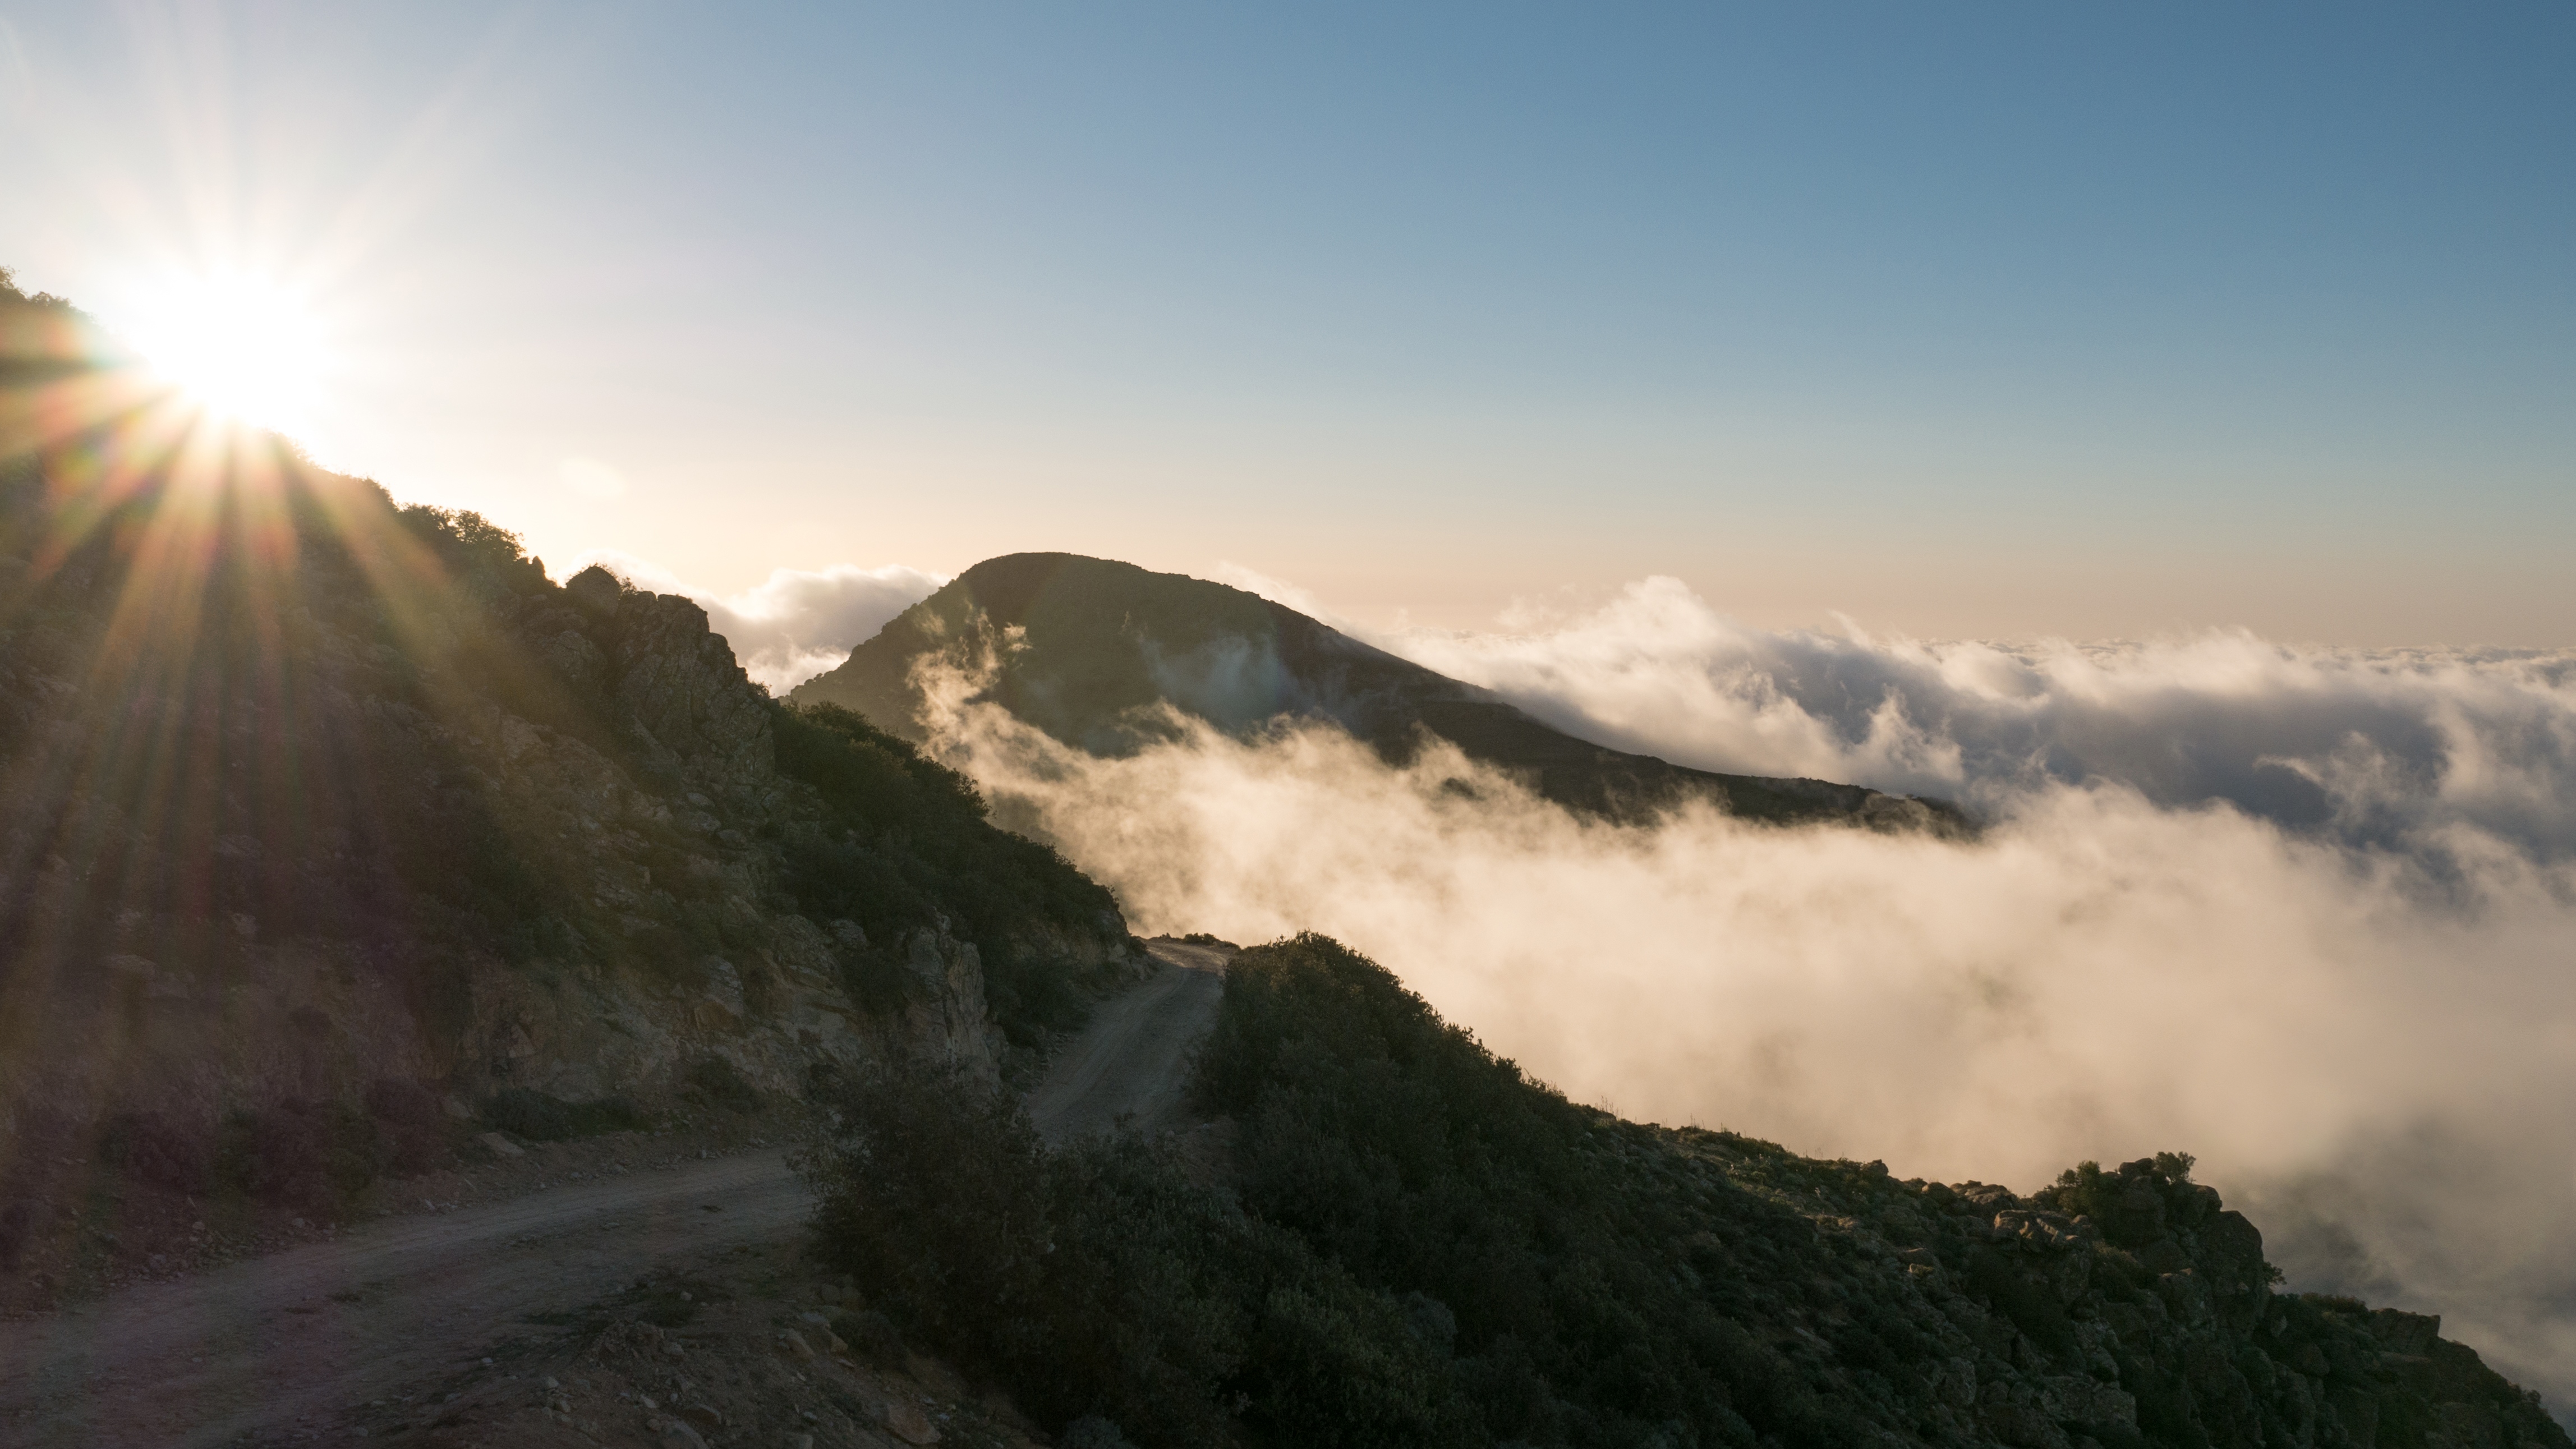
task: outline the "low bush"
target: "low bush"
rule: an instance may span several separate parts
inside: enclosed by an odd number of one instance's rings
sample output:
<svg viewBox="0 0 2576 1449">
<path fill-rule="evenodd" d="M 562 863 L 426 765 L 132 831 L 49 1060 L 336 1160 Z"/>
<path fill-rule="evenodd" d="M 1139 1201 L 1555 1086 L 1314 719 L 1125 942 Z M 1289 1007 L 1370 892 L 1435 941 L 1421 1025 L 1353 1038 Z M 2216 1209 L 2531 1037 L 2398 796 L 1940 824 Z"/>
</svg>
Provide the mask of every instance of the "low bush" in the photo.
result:
<svg viewBox="0 0 2576 1449">
<path fill-rule="evenodd" d="M 620 1095 L 574 1102 L 531 1089 L 514 1087 L 501 1089 L 485 1102 L 480 1115 L 486 1124 L 533 1141 L 554 1141 L 643 1128 L 649 1120 L 634 1103 Z"/>
<path fill-rule="evenodd" d="M 1466 1444 L 1465 1418 L 1435 1353 L 1409 1333 L 1402 1304 L 1363 1288 L 1296 1240 L 1187 1181 L 1160 1153 L 1135 1139 L 1106 1140 L 1050 1157 L 1012 1098 L 950 1069 L 921 1069 L 840 1085 L 829 1098 L 842 1123 L 831 1148 L 808 1163 L 819 1191 L 818 1252 L 834 1268 L 851 1274 L 906 1335 L 1007 1382 L 1024 1406 L 1059 1425 L 1096 1415 L 1146 1449 L 1223 1444 L 1243 1435 L 1272 1444 Z"/>
<path fill-rule="evenodd" d="M 212 1161 L 212 1177 L 219 1189 L 324 1215 L 334 1214 L 376 1179 L 382 1167 L 383 1144 L 375 1121 L 364 1111 L 349 1105 L 288 1101 L 261 1109 L 239 1108 L 227 1113 L 218 1126 Z"/>
<path fill-rule="evenodd" d="M 174 1192 L 193 1194 L 205 1191 L 212 1173 L 212 1156 L 202 1130 L 190 1133 L 155 1113 L 127 1111 L 110 1115 L 102 1123 L 97 1152 L 99 1160 L 142 1182 Z"/>
<path fill-rule="evenodd" d="M 1754 1310 L 1736 1252 L 1773 1282 L 1815 1282 L 1835 1270 L 1809 1227 L 1783 1208 L 1695 1177 L 1645 1130 L 1566 1102 L 1443 1021 L 1384 970 L 1331 942 L 1308 936 L 1238 956 L 1201 1069 L 1208 1099 L 1242 1124 L 1234 1198 L 1194 1185 L 1154 1146 L 1126 1137 L 1049 1155 L 1009 1100 L 950 1072 L 898 1074 L 838 1088 L 839 1145 L 816 1161 L 822 1253 L 858 1280 L 906 1332 L 1003 1380 L 1028 1405 L 1060 1423 L 1095 1413 L 1146 1449 L 1205 1444 L 1432 1446 L 1520 1441 L 1532 1445 L 1836 1445 L 1861 1441 L 1855 1412 L 1815 1392 L 1801 1366 L 1734 1317 Z M 1903 1324 L 1868 1321 L 1847 1332 L 1855 1359 L 1897 1373 L 1932 1346 Z"/>
<path fill-rule="evenodd" d="M 439 1095 L 414 1080 L 384 1078 L 371 1083 L 364 1097 L 367 1113 L 378 1121 L 385 1152 L 385 1172 L 392 1177 L 408 1177 L 444 1164 L 453 1155 L 454 1126 Z"/>
<path fill-rule="evenodd" d="M 695 1060 L 684 1073 L 684 1084 L 691 1094 L 708 1104 L 739 1113 L 750 1114 L 758 1112 L 762 1104 L 761 1093 L 743 1078 L 729 1058 L 711 1054 Z"/>
<path fill-rule="evenodd" d="M 2177 1291 L 2206 1293 L 2220 1317 L 2138 1313 L 2113 1350 L 2137 1423 L 2060 1422 L 2067 1443 L 2244 1445 L 2286 1441 L 2294 1416 L 2327 1423 L 2300 1362 L 2380 1364 L 2387 1349 L 2438 1365 L 2407 1381 L 2345 1373 L 2335 1391 L 2388 1442 L 2417 1442 L 2441 1422 L 2493 1422 L 2495 1442 L 2568 1443 L 2539 1407 L 2457 1345 L 2431 1343 L 2432 1324 L 2341 1299 L 2268 1297 L 2259 1235 L 2170 1153 L 2106 1171 L 2087 1163 L 2026 1204 L 1999 1188 L 1894 1182 L 1880 1163 L 1816 1162 L 1730 1133 L 1636 1125 L 1569 1102 L 1450 1026 L 1385 970 L 1330 941 L 1309 935 L 1239 954 L 1201 1064 L 1202 1093 L 1237 1123 L 1227 1194 L 1195 1185 L 1160 1148 L 1127 1136 L 1049 1154 L 1008 1098 L 951 1071 L 893 1075 L 823 1091 L 842 1124 L 832 1150 L 814 1157 L 822 1255 L 872 1293 L 896 1327 L 996 1380 L 1072 1439 L 1143 1446 L 1523 1446 L 1527 1449 L 1829 1449 L 1884 1442 L 2057 1442 L 2015 1399 L 1955 1400 L 1956 1360 L 1975 1353 L 1978 1383 L 2025 1393 L 2046 1376 L 2084 1377 L 2087 1341 L 2145 1281 L 2131 1253 L 2060 1212 L 2109 1217 L 2115 1238 L 2171 1229 L 2151 1251 L 2185 1251 L 2193 1272 Z M 2058 1236 L 2011 1234 L 2016 1213 Z"/>
</svg>

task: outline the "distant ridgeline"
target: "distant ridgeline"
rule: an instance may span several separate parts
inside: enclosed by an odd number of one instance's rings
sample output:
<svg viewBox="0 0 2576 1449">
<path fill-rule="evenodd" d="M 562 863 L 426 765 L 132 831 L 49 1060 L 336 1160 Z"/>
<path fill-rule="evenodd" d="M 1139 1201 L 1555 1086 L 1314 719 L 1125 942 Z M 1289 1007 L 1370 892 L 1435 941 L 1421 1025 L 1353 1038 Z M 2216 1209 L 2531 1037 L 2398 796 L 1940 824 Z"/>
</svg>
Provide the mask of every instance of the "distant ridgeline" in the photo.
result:
<svg viewBox="0 0 2576 1449">
<path fill-rule="evenodd" d="M 1614 1449 L 1999 1445 L 2035 1449 L 2564 1449 L 2571 1441 L 2539 1405 L 2422 1317 L 2334 1297 L 2277 1294 L 2259 1233 L 2171 1154 L 2105 1171 L 2087 1162 L 2025 1200 L 1999 1187 L 1894 1180 L 1880 1164 L 1809 1160 L 1732 1133 L 1638 1125 L 1565 1101 L 1442 1020 L 1390 974 L 1329 940 L 1310 936 L 1244 952 L 1229 970 L 1220 1020 L 1200 1063 L 1221 1165 L 1208 1184 L 1205 1152 L 1110 1138 L 1050 1158 L 1008 1101 L 885 1080 L 850 1093 L 841 1163 L 820 1167 L 822 1250 L 851 1272 L 898 1328 L 993 1374 L 1050 1420 L 1101 1414 L 1144 1449 L 1221 1445 L 1524 1446 Z"/>
<path fill-rule="evenodd" d="M 1398 764 L 1413 758 L 1427 735 L 1451 742 L 1470 758 L 1524 779 L 1542 796 L 1580 812 L 1637 820 L 1692 798 L 1708 800 L 1748 819 L 1781 823 L 1836 821 L 1884 829 L 1966 833 L 1967 819 L 1946 802 L 1892 796 L 1850 785 L 1705 772 L 1604 748 L 1567 735 L 1494 696 L 1350 638 L 1295 610 L 1225 585 L 1070 554 L 1032 553 L 981 562 L 886 626 L 838 668 L 797 688 L 792 698 L 845 705 L 898 734 L 921 738 L 923 703 L 912 671 L 925 658 L 972 672 L 989 660 L 998 667 L 984 696 L 1057 739 L 1102 756 L 1128 754 L 1155 736 L 1151 707 L 1163 703 L 1229 732 L 1244 733 L 1281 718 L 1332 720 Z"/>
<path fill-rule="evenodd" d="M 927 1053 L 987 1077 L 1142 961 L 1110 895 L 1046 848 L 992 827 L 968 782 L 844 710 L 785 708 L 751 683 L 690 601 L 634 590 L 596 568 L 557 586 L 511 535 L 474 514 L 395 505 L 378 485 L 317 469 L 274 436 L 213 424 L 118 361 L 78 311 L 0 284 L 0 1306 L 14 1265 L 42 1258 L 103 1160 L 133 1193 L 111 1241 L 148 1251 L 150 1201 L 228 1194 L 330 1216 L 383 1173 L 414 1168 L 457 1145 L 461 1111 L 538 1135 L 572 1123 L 622 1121 L 697 1084 L 729 1100 L 799 1090 L 810 1070 Z"/>
</svg>

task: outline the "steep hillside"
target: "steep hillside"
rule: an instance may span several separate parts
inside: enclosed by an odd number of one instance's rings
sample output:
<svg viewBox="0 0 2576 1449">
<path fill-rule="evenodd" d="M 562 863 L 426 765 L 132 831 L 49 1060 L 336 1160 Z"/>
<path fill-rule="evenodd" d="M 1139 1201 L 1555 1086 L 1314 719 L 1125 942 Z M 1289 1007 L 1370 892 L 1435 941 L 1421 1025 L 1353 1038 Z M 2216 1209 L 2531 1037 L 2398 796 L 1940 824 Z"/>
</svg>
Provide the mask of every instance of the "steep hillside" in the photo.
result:
<svg viewBox="0 0 2576 1449">
<path fill-rule="evenodd" d="M 1229 1143 L 1213 1187 L 1193 1180 L 1192 1159 L 1130 1138 L 1049 1159 L 1007 1105 L 891 1080 L 852 1095 L 841 1168 L 827 1172 L 822 1245 L 903 1329 L 1000 1376 L 1043 1415 L 1105 1414 L 1145 1449 L 1203 1445 L 1730 1446 L 2006 1445 L 2019 1449 L 2564 1449 L 2571 1441 L 2538 1404 L 2439 1333 L 2438 1319 L 2276 1290 L 2259 1231 L 2170 1153 L 2107 1171 L 2086 1162 L 2026 1198 L 1998 1186 L 1897 1180 L 1880 1164 L 1809 1160 L 1736 1134 L 1635 1124 L 1564 1100 L 1440 1019 L 1384 969 L 1311 935 L 1241 953 L 1230 967 L 1218 1026 L 1202 1057 L 1205 1106 L 1225 1115 L 1197 1138 Z"/>
<path fill-rule="evenodd" d="M 1121 978 L 1137 957 L 1112 898 L 1047 849 L 991 827 L 965 781 L 843 710 L 783 708 L 748 680 L 694 603 L 626 588 L 598 569 L 556 586 L 510 535 L 475 515 L 394 505 L 377 485 L 316 469 L 272 437 L 215 427 L 98 355 L 77 312 L 0 288 L 0 333 L 13 347 L 0 409 L 0 945 L 0 1273 L 103 1180 L 182 1198 L 229 1191 L 318 1213 L 454 1144 L 456 1110 L 541 1135 L 624 1121 L 681 1091 L 739 1102 L 798 1089 L 814 1069 L 928 1053 L 990 1078 L 1020 1044 L 1080 1019 L 1087 992 Z"/>
<path fill-rule="evenodd" d="M 1453 742 L 1471 758 L 1515 772 L 1546 797 L 1578 810 L 1632 819 L 1693 796 L 1714 800 L 1740 816 L 1773 822 L 1846 821 L 1887 829 L 1963 830 L 1967 824 L 1953 807 L 1824 782 L 1716 774 L 1600 747 L 1566 735 L 1490 694 L 1358 642 L 1294 610 L 1228 586 L 1071 554 L 1017 554 L 981 562 L 886 626 L 837 669 L 800 685 L 792 698 L 842 704 L 899 733 L 919 737 L 922 703 L 914 669 L 927 661 L 973 672 L 994 666 L 984 696 L 1064 742 L 1107 755 L 1133 750 L 1156 733 L 1151 707 L 1164 702 L 1228 731 L 1244 732 L 1281 717 L 1329 718 L 1395 760 L 1408 759 L 1426 734 Z"/>
</svg>

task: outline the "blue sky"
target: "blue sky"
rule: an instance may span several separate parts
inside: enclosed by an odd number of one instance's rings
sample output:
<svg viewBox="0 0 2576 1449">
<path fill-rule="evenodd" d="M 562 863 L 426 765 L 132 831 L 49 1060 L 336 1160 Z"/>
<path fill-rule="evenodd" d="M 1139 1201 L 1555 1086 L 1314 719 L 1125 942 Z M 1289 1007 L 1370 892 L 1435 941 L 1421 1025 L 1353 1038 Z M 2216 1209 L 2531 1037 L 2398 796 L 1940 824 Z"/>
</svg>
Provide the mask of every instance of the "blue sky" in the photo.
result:
<svg viewBox="0 0 2576 1449">
<path fill-rule="evenodd" d="M 1570 600 L 1661 572 L 1750 620 L 1953 636 L 2137 635 L 2222 625 L 2331 642 L 2576 644 L 2576 175 L 2576 12 L 2562 8 L 1905 6 L 825 6 L 51 6 L 0 4 L 0 262 L 113 318 L 163 276 L 237 265 L 303 291 L 334 364 L 301 429 L 321 456 L 413 496 L 481 507 L 554 556 L 609 546 L 721 590 L 783 566 L 898 562 L 946 572 L 1010 549 L 1064 547 L 1204 574 L 1225 560 L 1301 584 L 1356 615 L 1476 623 L 1514 599 Z"/>
</svg>

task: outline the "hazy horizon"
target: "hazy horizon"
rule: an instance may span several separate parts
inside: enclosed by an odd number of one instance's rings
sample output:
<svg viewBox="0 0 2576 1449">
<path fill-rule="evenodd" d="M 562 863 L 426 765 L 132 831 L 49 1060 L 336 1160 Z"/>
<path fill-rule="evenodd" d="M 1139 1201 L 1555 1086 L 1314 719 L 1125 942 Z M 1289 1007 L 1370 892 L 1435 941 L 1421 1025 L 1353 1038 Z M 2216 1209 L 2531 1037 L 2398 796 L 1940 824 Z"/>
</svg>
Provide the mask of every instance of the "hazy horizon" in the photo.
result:
<svg viewBox="0 0 2576 1449">
<path fill-rule="evenodd" d="M 2387 7 L 2308 18 L 2206 7 L 2121 16 L 2002 5 L 1968 13 L 1312 9 L 1290 17 L 1129 6 L 1075 15 L 860 7 L 822 14 L 500 4 L 352 14 L 329 7 L 11 4 L 0 25 L 0 261 L 230 387 L 245 380 L 168 322 L 261 316 L 267 411 L 325 462 L 506 521 L 547 558 L 612 549 L 724 594 L 845 564 L 951 574 L 992 553 L 1059 548 L 1204 575 L 1226 563 L 1302 585 L 1375 626 L 1481 627 L 1523 598 L 1588 605 L 1661 575 L 1764 629 L 1864 627 L 1923 639 L 2152 638 L 2215 628 L 2341 645 L 2576 645 L 2576 602 L 2559 543 L 2576 530 L 2575 295 L 2567 280 L 2570 17 L 2540 6 L 2445 18 Z"/>
</svg>

